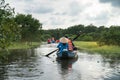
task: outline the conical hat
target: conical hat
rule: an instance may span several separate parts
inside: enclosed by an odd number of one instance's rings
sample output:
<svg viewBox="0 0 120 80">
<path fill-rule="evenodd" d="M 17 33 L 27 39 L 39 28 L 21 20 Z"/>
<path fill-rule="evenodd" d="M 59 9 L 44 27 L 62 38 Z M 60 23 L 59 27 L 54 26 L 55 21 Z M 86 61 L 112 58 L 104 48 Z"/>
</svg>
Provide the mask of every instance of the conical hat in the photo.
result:
<svg viewBox="0 0 120 80">
<path fill-rule="evenodd" d="M 60 37 L 60 42 L 63 43 L 68 43 L 68 42 L 67 38 L 63 37 L 61 39 Z"/>
</svg>

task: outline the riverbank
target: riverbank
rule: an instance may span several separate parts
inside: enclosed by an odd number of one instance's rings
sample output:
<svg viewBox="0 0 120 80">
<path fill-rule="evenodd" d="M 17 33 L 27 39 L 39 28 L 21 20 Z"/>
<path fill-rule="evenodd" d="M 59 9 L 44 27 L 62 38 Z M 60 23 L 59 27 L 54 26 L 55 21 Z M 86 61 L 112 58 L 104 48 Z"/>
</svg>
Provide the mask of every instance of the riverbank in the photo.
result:
<svg viewBox="0 0 120 80">
<path fill-rule="evenodd" d="M 14 42 L 16 43 L 11 43 L 13 44 L 9 46 L 7 50 L 0 50 L 0 59 L 6 59 L 6 55 L 7 57 L 10 53 L 10 50 L 21 49 L 28 49 L 36 47 L 40 45 L 42 43 L 38 42 L 32 42 L 32 44 L 30 45 L 26 44 L 28 43 L 22 42 Z"/>
<path fill-rule="evenodd" d="M 98 42 L 89 42 L 79 41 L 75 41 L 74 44 L 81 50 L 90 51 L 88 52 L 94 53 L 98 53 L 103 55 L 107 57 L 114 58 L 118 58 L 116 59 L 120 58 L 120 47 L 119 46 L 115 46 L 111 45 L 110 46 L 106 45 L 100 46 L 96 43 Z"/>
<path fill-rule="evenodd" d="M 10 46 L 8 48 L 9 50 L 16 49 L 27 49 L 39 46 L 40 44 L 40 42 L 32 42 L 31 45 L 26 44 L 28 43 L 22 42 L 18 42 L 20 43 L 14 43 Z"/>
</svg>

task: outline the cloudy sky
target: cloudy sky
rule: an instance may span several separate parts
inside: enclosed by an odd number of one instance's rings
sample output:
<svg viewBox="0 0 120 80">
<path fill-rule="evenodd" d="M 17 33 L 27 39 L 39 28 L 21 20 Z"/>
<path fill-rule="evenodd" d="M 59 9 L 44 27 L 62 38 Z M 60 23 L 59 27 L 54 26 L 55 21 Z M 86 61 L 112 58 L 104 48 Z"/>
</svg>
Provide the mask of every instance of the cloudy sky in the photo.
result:
<svg viewBox="0 0 120 80">
<path fill-rule="evenodd" d="M 62 28 L 66 28 L 74 25 L 81 24 L 86 25 L 93 24 L 97 26 L 101 26 L 104 25 L 108 27 L 111 25 L 120 25 L 120 0 L 6 0 L 6 3 L 9 3 L 11 7 L 15 8 L 16 15 L 18 13 L 28 14 L 32 14 L 34 18 L 38 19 L 42 24 L 43 22 L 43 29 L 49 29 Z"/>
</svg>

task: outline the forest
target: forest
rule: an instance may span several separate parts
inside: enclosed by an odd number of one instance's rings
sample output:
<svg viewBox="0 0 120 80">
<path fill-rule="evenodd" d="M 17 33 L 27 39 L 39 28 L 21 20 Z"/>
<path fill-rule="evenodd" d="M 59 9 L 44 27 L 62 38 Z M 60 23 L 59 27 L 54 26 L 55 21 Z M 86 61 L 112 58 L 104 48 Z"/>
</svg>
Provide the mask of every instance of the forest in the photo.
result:
<svg viewBox="0 0 120 80">
<path fill-rule="evenodd" d="M 81 24 L 77 25 L 76 25 L 66 28 L 68 29 L 57 29 L 43 30 L 43 34 L 45 34 L 41 36 L 41 38 L 43 41 L 46 40 L 46 39 L 51 37 L 51 36 L 56 38 L 57 39 L 58 39 L 63 36 L 67 35 L 68 37 L 73 38 L 81 31 L 81 35 L 80 36 L 77 40 L 78 41 L 94 41 L 98 42 L 99 45 L 105 45 L 103 44 L 108 45 L 116 45 L 120 46 L 120 26 L 112 26 L 108 27 L 104 26 L 96 26 L 92 24 L 91 24 L 87 26 L 85 26 Z"/>
</svg>

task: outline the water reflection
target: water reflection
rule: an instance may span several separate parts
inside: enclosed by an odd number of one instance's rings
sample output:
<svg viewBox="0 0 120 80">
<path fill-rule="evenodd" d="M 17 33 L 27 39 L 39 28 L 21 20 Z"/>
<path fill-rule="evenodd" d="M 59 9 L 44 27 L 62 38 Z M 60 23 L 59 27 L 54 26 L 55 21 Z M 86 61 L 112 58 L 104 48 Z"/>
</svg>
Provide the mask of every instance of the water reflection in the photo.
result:
<svg viewBox="0 0 120 80">
<path fill-rule="evenodd" d="M 31 74 L 28 72 L 32 70 L 31 68 L 34 68 L 35 66 L 36 65 L 30 62 L 33 62 L 37 59 L 31 57 L 35 57 L 36 55 L 35 53 L 34 55 L 34 50 L 32 49 L 28 49 L 30 50 L 13 50 L 9 53 L 11 53 L 7 58 L 6 60 L 2 61 L 2 63 L 0 65 L 0 80 L 8 80 L 6 79 L 10 80 L 8 79 L 12 80 L 16 79 L 14 78 L 21 77 L 29 75 L 27 73 Z"/>
<path fill-rule="evenodd" d="M 58 66 L 58 71 L 61 76 L 62 79 L 60 80 L 75 80 L 73 79 L 74 77 L 71 78 L 70 75 L 72 76 L 75 75 L 71 73 L 73 73 L 73 68 L 74 70 L 73 65 L 77 62 L 78 58 L 78 57 L 73 59 L 63 60 L 57 59 L 57 63 L 58 65 L 57 68 Z"/>
<path fill-rule="evenodd" d="M 110 63 L 104 58 L 100 55 L 96 54 L 93 55 L 85 53 L 80 53 L 79 58 L 79 59 L 75 65 L 78 66 L 79 66 L 79 67 L 75 69 L 78 73 L 81 73 L 81 80 L 89 80 L 87 79 L 94 80 L 111 80 L 113 77 L 114 75 L 114 80 L 119 80 L 120 78 L 120 76 L 117 75 L 120 75 L 120 73 L 118 72 L 119 71 L 110 66 L 113 65 L 117 67 L 119 67 L 120 65 L 120 64 L 116 64 Z M 115 62 L 119 63 L 118 61 Z"/>
<path fill-rule="evenodd" d="M 70 59 L 64 60 L 66 59 L 60 60 L 62 59 L 57 59 L 58 64 L 60 64 L 61 69 L 64 70 L 64 69 L 69 70 L 71 67 L 72 69 L 72 64 L 76 62 L 78 60 L 78 56 L 77 58 Z"/>
</svg>

